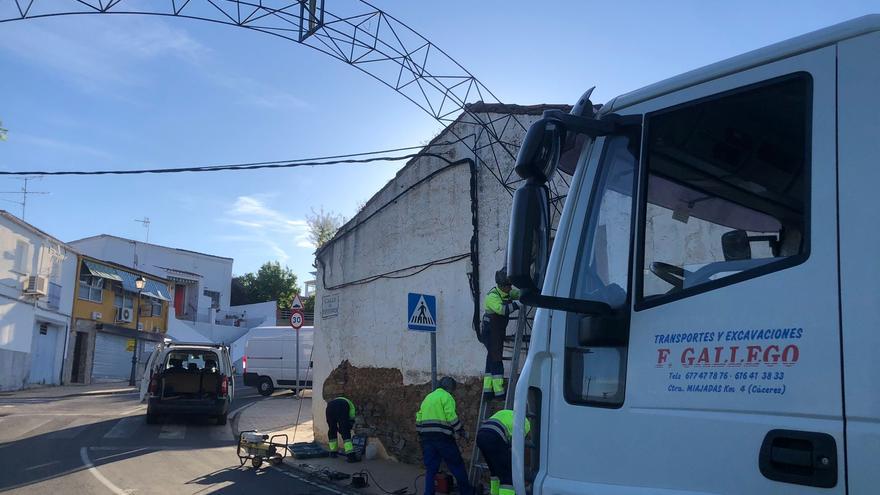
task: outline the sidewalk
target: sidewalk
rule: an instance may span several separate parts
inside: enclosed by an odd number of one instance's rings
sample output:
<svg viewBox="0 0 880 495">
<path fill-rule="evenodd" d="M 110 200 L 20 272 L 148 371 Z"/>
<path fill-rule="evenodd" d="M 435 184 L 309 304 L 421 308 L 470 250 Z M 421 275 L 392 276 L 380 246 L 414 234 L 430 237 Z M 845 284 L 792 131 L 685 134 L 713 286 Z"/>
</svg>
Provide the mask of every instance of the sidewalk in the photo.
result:
<svg viewBox="0 0 880 495">
<path fill-rule="evenodd" d="M 284 461 L 301 474 L 307 476 L 319 476 L 328 469 L 350 475 L 362 471 L 368 471 L 372 477 L 368 488 L 356 489 L 351 487 L 349 479 L 335 482 L 344 492 L 374 495 L 382 495 L 387 493 L 378 487 L 377 482 L 384 490 L 393 491 L 405 488 L 407 493 L 423 494 L 424 482 L 422 467 L 401 463 L 387 459 L 376 441 L 371 438 L 368 442 L 367 452 L 363 461 L 358 463 L 347 463 L 344 457 L 307 459 L 301 460 L 289 458 Z M 313 423 L 310 393 L 305 391 L 305 397 L 298 400 L 291 394 L 274 397 L 257 402 L 241 411 L 233 427 L 235 433 L 250 429 L 256 429 L 266 433 L 287 433 L 291 443 L 314 441 Z M 417 480 L 418 491 L 413 492 L 413 485 Z M 326 439 L 320 439 L 322 444 L 326 444 Z"/>
<path fill-rule="evenodd" d="M 78 396 L 92 396 L 134 393 L 139 390 L 135 387 L 128 386 L 128 381 L 113 382 L 85 385 L 71 384 L 60 386 L 44 386 L 16 391 L 0 392 L 0 397 L 21 398 L 40 398 L 53 399 Z"/>
</svg>

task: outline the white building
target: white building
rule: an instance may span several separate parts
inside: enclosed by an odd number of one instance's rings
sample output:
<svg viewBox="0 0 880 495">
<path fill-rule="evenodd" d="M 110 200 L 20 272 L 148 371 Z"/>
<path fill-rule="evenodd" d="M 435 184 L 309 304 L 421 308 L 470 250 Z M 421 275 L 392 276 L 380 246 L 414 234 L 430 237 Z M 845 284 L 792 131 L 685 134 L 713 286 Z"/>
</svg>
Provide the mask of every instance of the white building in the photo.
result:
<svg viewBox="0 0 880 495">
<path fill-rule="evenodd" d="M 472 167 L 458 160 L 474 158 L 471 139 L 463 143 L 457 137 L 476 136 L 485 144 L 485 132 L 464 113 L 421 151 L 444 157 L 423 156 L 411 160 L 317 254 L 314 366 L 316 388 L 313 401 L 313 416 L 324 417 L 321 383 L 328 394 L 343 393 L 369 412 L 368 422 L 391 455 L 404 460 L 419 459 L 413 419 L 422 395 L 428 391 L 431 367 L 429 335 L 406 330 L 408 292 L 429 294 L 437 297 L 437 362 L 439 373 L 459 378 L 461 395 L 474 400 L 459 400 L 460 417 L 476 414 L 486 353 L 476 336 L 475 319 L 479 320 L 483 297 L 494 285 L 494 275 L 505 263 L 512 190 L 500 182 L 513 174 L 514 158 L 496 146 L 481 146 L 480 156 L 493 167 Z M 557 105 L 528 106 L 476 104 L 469 108 L 485 121 L 493 122 L 514 156 L 530 124 L 548 109 L 568 109 Z M 326 435 L 326 424 L 315 422 L 317 439 Z M 560 181 L 558 193 L 568 190 Z"/>
<path fill-rule="evenodd" d="M 70 323 L 76 279 L 77 255 L 69 246 L 5 211 L 0 210 L 0 390 L 16 390 L 32 384 L 60 384 L 67 331 Z"/>
<path fill-rule="evenodd" d="M 176 248 L 167 247 L 104 234 L 73 241 L 68 243 L 83 254 L 146 272 L 170 280 L 174 282 L 173 305 L 177 319 L 213 324 L 225 324 L 229 314 L 233 259 Z"/>
</svg>

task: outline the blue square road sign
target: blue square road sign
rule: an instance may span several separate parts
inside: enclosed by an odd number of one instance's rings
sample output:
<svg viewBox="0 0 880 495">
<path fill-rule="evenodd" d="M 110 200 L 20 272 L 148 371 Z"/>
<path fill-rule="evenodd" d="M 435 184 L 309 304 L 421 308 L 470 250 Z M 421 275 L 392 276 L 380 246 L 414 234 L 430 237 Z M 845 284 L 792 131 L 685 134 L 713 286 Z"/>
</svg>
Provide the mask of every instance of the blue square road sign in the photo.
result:
<svg viewBox="0 0 880 495">
<path fill-rule="evenodd" d="M 436 296 L 414 293 L 408 293 L 407 315 L 408 329 L 416 331 L 436 332 L 437 324 Z"/>
</svg>

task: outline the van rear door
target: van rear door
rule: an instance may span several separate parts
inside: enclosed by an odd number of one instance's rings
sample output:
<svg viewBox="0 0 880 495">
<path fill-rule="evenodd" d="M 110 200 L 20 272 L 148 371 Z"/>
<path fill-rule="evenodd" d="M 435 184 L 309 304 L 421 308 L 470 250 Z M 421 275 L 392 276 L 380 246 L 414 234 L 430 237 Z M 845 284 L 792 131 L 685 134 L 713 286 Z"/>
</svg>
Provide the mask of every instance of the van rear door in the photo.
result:
<svg viewBox="0 0 880 495">
<path fill-rule="evenodd" d="M 585 229 L 566 241 L 563 271 L 574 274 L 570 286 L 556 295 L 604 301 L 616 310 L 613 315 L 593 316 L 553 313 L 551 338 L 554 362 L 548 427 L 542 493 L 637 493 L 766 494 L 845 493 L 837 261 L 835 103 L 836 47 L 831 46 L 682 89 L 619 111 L 646 116 L 641 136 L 610 136 L 596 142 L 604 146 L 582 175 L 595 184 L 591 197 L 581 197 L 572 221 Z"/>
</svg>

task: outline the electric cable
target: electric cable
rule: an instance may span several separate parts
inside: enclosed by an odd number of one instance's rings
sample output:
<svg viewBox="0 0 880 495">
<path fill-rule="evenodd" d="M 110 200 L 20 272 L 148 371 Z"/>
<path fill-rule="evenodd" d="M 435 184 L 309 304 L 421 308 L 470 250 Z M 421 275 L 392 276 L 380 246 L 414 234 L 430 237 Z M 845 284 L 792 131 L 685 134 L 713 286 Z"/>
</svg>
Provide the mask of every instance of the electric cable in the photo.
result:
<svg viewBox="0 0 880 495">
<path fill-rule="evenodd" d="M 470 252 L 438 259 L 421 264 L 395 270 L 353 281 L 333 286 L 326 286 L 326 270 L 322 269 L 322 281 L 325 290 L 335 290 L 356 285 L 363 285 L 381 279 L 399 279 L 408 278 L 418 274 L 434 266 L 449 264 L 462 260 L 471 256 Z M 409 270 L 418 270 L 414 272 L 404 275 L 393 275 L 396 273 L 408 271 Z"/>
<path fill-rule="evenodd" d="M 156 168 L 97 170 L 86 170 L 26 171 L 0 171 L 0 176 L 15 176 L 32 175 L 55 176 L 114 175 L 165 174 L 170 173 L 227 171 L 320 166 L 351 163 L 349 164 L 368 163 L 382 161 L 396 161 L 414 158 L 422 156 L 440 156 L 429 153 L 414 153 L 397 156 L 383 156 L 358 159 L 354 157 L 384 154 L 415 149 L 425 149 L 456 144 L 469 137 L 465 136 L 454 140 L 422 145 L 355 153 L 283 160 L 200 166 Z"/>
<path fill-rule="evenodd" d="M 408 491 L 408 487 L 403 487 L 393 491 L 390 491 L 381 486 L 376 480 L 375 476 L 367 469 L 363 469 L 355 474 L 366 475 L 378 489 L 384 493 L 388 495 L 405 495 Z"/>
</svg>

